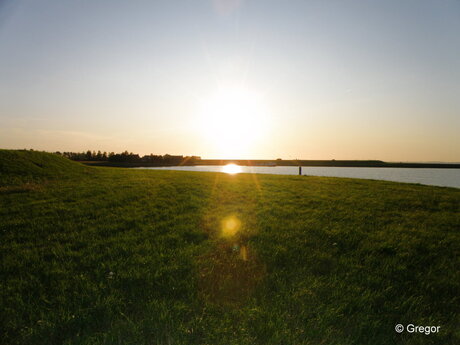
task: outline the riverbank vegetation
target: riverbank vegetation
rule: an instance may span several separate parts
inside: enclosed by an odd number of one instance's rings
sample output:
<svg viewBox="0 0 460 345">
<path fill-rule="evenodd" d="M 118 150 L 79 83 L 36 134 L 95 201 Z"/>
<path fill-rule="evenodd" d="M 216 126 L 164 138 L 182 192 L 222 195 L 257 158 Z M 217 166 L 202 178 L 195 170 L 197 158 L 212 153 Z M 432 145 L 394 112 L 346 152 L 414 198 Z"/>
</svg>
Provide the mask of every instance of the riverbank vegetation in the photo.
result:
<svg viewBox="0 0 460 345">
<path fill-rule="evenodd" d="M 387 168 L 428 168 L 451 169 L 460 169 L 460 163 L 434 163 L 398 162 L 386 162 L 379 160 L 307 160 L 301 159 L 287 160 L 279 158 L 275 160 L 265 159 L 203 159 L 199 156 L 194 156 L 172 155 L 168 154 L 162 155 L 150 154 L 142 156 L 138 154 L 126 151 L 120 153 L 95 151 L 89 150 L 85 152 L 54 152 L 57 154 L 75 161 L 83 162 L 84 164 L 96 166 L 133 167 L 178 166 L 184 165 L 188 166 L 201 165 L 218 165 L 235 164 L 245 166 L 294 166 L 317 167 L 364 167 Z"/>
</svg>

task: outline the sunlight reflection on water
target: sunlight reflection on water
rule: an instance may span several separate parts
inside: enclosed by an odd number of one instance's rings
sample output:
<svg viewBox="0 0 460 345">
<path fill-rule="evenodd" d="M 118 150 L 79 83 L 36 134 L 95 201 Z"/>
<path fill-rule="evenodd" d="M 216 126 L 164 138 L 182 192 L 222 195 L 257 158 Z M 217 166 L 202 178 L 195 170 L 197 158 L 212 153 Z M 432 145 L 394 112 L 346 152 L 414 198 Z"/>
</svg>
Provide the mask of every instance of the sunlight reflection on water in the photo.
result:
<svg viewBox="0 0 460 345">
<path fill-rule="evenodd" d="M 418 183 L 427 185 L 442 186 L 460 188 L 460 169 L 412 168 L 378 168 L 356 167 L 302 167 L 303 174 L 311 176 L 318 176 L 339 177 L 369 179 L 383 180 L 410 183 Z M 242 173 L 272 174 L 283 175 L 298 175 L 298 167 L 294 166 L 277 166 L 273 167 L 259 166 L 241 166 L 235 165 L 238 170 L 231 174 Z M 213 165 L 215 166 L 187 166 L 165 167 L 142 167 L 137 169 L 179 170 L 192 171 L 225 172 L 226 166 Z M 235 170 L 235 167 L 230 168 Z"/>
</svg>

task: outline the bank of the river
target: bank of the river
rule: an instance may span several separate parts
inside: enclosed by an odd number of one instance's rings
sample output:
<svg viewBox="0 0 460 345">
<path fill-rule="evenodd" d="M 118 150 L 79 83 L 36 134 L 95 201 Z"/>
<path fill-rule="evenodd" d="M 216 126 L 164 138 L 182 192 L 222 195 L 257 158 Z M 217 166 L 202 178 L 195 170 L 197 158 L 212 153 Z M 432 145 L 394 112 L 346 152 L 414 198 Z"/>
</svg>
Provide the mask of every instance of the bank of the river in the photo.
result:
<svg viewBox="0 0 460 345">
<path fill-rule="evenodd" d="M 266 167 L 283 166 L 325 167 L 364 167 L 387 168 L 423 168 L 446 169 L 460 169 L 460 163 L 421 163 L 399 162 L 385 162 L 377 160 L 226 160 L 204 159 L 196 161 L 192 164 L 186 161 L 179 166 L 219 166 L 233 163 L 242 166 Z M 171 165 L 164 165 L 156 163 L 136 162 L 123 162 L 101 161 L 82 161 L 81 163 L 88 165 L 95 166 L 126 167 L 152 167 L 173 166 Z"/>
<path fill-rule="evenodd" d="M 87 167 L 50 154 L 0 150 L 0 247 L 2 258 L 0 288 L 2 336 L 0 343 L 9 344 L 371 344 L 458 344 L 460 266 L 460 190 L 389 182 L 319 177 L 205 173 Z M 427 335 L 394 332 L 395 324 L 409 324 L 441 326 L 438 333 Z"/>
<path fill-rule="evenodd" d="M 423 184 L 437 186 L 460 188 L 460 169 L 406 168 L 345 167 L 315 167 L 275 166 L 270 167 L 264 166 L 234 166 L 233 170 L 239 173 L 266 174 L 315 176 L 338 177 L 383 180 L 398 182 Z M 228 169 L 228 165 L 219 166 L 215 165 L 209 166 L 181 166 L 159 167 L 136 167 L 140 169 L 171 170 L 206 172 L 226 172 Z"/>
</svg>

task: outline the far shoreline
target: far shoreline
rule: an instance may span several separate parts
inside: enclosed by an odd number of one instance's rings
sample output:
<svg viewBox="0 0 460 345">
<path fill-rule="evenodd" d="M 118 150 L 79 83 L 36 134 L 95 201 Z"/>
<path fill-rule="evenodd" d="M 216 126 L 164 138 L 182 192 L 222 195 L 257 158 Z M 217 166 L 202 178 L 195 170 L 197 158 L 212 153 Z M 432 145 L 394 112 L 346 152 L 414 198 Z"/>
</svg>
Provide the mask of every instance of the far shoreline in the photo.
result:
<svg viewBox="0 0 460 345">
<path fill-rule="evenodd" d="M 186 162 L 182 164 L 160 164 L 141 162 L 121 162 L 99 161 L 79 161 L 81 163 L 92 166 L 133 168 L 136 167 L 164 167 L 187 166 L 217 166 L 231 164 L 236 164 L 242 166 L 261 166 L 265 167 L 286 166 L 319 167 L 348 167 L 371 168 L 425 168 L 448 169 L 460 169 L 460 163 L 420 163 L 398 162 L 387 162 L 375 160 L 250 160 L 226 159 L 222 160 L 216 159 L 202 159 L 191 164 Z"/>
</svg>

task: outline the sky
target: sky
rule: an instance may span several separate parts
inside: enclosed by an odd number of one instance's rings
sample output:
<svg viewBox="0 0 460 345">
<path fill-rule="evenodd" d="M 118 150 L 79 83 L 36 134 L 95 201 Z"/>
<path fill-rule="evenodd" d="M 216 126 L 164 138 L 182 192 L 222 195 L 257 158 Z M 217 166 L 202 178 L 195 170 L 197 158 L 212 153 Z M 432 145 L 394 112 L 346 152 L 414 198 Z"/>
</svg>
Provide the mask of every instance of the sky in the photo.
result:
<svg viewBox="0 0 460 345">
<path fill-rule="evenodd" d="M 138 153 L 197 155 L 208 158 L 275 159 L 379 159 L 387 161 L 460 161 L 460 0 L 337 1 L 239 0 L 126 1 L 108 0 L 0 0 L 0 148 L 29 148 L 48 151 L 130 151 Z"/>
</svg>

